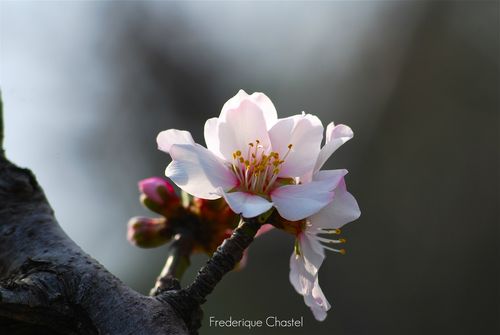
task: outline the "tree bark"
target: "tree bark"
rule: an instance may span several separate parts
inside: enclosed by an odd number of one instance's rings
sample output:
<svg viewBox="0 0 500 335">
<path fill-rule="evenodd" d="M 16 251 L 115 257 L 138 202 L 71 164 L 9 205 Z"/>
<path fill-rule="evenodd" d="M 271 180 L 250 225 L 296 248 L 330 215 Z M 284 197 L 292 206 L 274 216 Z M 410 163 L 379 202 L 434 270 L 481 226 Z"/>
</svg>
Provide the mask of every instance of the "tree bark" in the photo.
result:
<svg viewBox="0 0 500 335">
<path fill-rule="evenodd" d="M 0 333 L 19 333 L 23 334 L 36 333 L 87 334 L 187 334 L 188 330 L 184 322 L 168 302 L 140 294 L 129 288 L 83 251 L 64 233 L 54 217 L 53 212 L 34 176 L 29 170 L 19 168 L 11 163 L 2 155 L 0 159 Z"/>
<path fill-rule="evenodd" d="M 224 275 L 233 269 L 242 256 L 244 250 L 252 241 L 260 225 L 257 219 L 243 219 L 231 237 L 221 245 L 197 276 L 191 285 L 182 290 L 173 272 L 167 269 L 160 276 L 151 296 L 145 296 L 128 287 L 87 254 L 65 234 L 54 217 L 53 211 L 35 177 L 30 170 L 17 167 L 6 158 L 3 148 L 3 126 L 2 106 L 0 97 L 0 334 L 162 334 L 196 334 L 201 324 L 202 312 L 200 306 Z"/>
</svg>

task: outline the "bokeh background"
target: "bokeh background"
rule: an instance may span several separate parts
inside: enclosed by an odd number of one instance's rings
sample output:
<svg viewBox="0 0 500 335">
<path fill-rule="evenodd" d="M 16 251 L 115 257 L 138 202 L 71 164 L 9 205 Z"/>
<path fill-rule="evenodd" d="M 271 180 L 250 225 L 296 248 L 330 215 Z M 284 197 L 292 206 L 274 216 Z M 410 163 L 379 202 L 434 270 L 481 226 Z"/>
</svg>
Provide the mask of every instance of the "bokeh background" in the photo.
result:
<svg viewBox="0 0 500 335">
<path fill-rule="evenodd" d="M 218 114 L 223 103 L 240 89 L 265 92 L 274 102 L 282 117 L 305 111 L 316 114 L 325 122 L 347 123 L 355 131 L 355 138 L 339 150 L 328 163 L 330 168 L 348 168 L 348 186 L 361 205 L 362 218 L 344 228 L 348 252 L 346 256 L 330 254 L 321 269 L 319 282 L 333 306 L 325 323 L 317 322 L 288 282 L 288 262 L 293 238 L 277 230 L 257 240 L 251 247 L 247 269 L 227 275 L 204 306 L 206 317 L 258 319 L 273 315 L 284 318 L 304 316 L 304 329 L 218 330 L 205 325 L 200 334 L 497 334 L 499 330 L 499 43 L 499 1 L 434 1 L 240 2 L 1 2 L 0 7 L 0 85 L 5 104 L 6 150 L 12 160 L 35 171 L 65 231 L 89 253 L 129 285 L 144 293 L 150 289 L 165 260 L 167 247 L 150 250 L 135 249 L 124 239 L 128 217 L 149 213 L 140 206 L 136 184 L 139 179 L 162 174 L 170 157 L 156 150 L 155 137 L 159 131 L 170 128 L 187 129 L 202 143 L 203 121 Z M 195 256 L 183 283 L 189 283 L 207 257 Z"/>
</svg>

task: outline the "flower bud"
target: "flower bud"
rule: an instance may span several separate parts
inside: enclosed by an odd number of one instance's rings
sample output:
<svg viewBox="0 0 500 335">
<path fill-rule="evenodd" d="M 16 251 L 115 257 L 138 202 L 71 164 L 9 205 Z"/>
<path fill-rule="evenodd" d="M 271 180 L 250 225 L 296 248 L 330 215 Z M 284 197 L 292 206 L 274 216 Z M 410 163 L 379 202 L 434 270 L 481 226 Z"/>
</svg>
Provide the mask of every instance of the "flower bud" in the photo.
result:
<svg viewBox="0 0 500 335">
<path fill-rule="evenodd" d="M 177 209 L 181 205 L 179 197 L 176 194 L 174 189 L 170 183 L 162 178 L 156 177 L 152 177 L 140 181 L 138 184 L 139 189 L 142 194 L 141 197 L 141 202 L 149 209 L 164 216 L 167 216 Z"/>
<path fill-rule="evenodd" d="M 229 228 L 233 229 L 237 226 L 239 219 L 239 215 L 236 215 L 227 204 L 223 198 L 218 199 L 214 200 L 210 200 L 194 197 L 192 201 L 192 210 L 200 216 L 204 220 L 213 222 L 222 228 Z"/>
<path fill-rule="evenodd" d="M 172 237 L 173 233 L 168 221 L 164 218 L 133 217 L 129 220 L 128 225 L 127 238 L 131 244 L 135 245 L 142 248 L 151 248 L 159 246 L 169 241 Z"/>
</svg>

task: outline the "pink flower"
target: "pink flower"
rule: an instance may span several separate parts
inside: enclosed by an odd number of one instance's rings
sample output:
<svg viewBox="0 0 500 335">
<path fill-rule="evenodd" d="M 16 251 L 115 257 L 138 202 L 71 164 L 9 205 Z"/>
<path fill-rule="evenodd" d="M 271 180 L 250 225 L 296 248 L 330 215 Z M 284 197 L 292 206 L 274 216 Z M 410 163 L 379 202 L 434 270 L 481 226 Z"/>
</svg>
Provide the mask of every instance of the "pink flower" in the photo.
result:
<svg viewBox="0 0 500 335">
<path fill-rule="evenodd" d="M 351 129 L 344 125 L 335 126 L 331 122 L 327 128 L 326 142 L 320 153 L 313 170 L 302 177 L 303 183 L 326 180 L 333 193 L 333 199 L 331 203 L 305 220 L 296 238 L 295 248 L 290 260 L 290 281 L 298 293 L 304 296 L 304 300 L 307 306 L 310 307 L 316 319 L 322 322 L 326 317 L 326 313 L 331 307 L 319 286 L 318 271 L 325 257 L 324 249 L 345 254 L 344 249 L 335 249 L 328 245 L 346 242 L 344 239 L 335 239 L 318 235 L 339 234 L 339 228 L 349 222 L 356 220 L 361 214 L 357 203 L 353 196 L 347 191 L 344 179 L 347 170 L 335 170 L 319 171 L 328 158 L 344 143 L 354 136 Z"/>
<path fill-rule="evenodd" d="M 138 187 L 140 192 L 144 194 L 149 198 L 154 201 L 160 204 L 165 204 L 165 195 L 170 196 L 176 195 L 174 189 L 170 183 L 162 178 L 158 177 L 151 177 L 142 180 L 138 182 Z"/>
<path fill-rule="evenodd" d="M 175 184 L 188 193 L 200 198 L 209 199 L 224 198 L 233 211 L 246 217 L 254 217 L 267 211 L 274 206 L 281 216 L 289 220 L 300 220 L 316 213 L 331 202 L 333 194 L 325 185 L 324 181 L 311 181 L 305 184 L 297 184 L 296 179 L 312 171 L 320 153 L 320 147 L 323 135 L 323 127 L 320 120 L 315 116 L 308 114 L 297 115 L 278 120 L 276 109 L 268 97 L 261 93 L 248 94 L 241 90 L 235 96 L 226 102 L 218 118 L 212 118 L 206 121 L 204 132 L 207 148 L 195 143 L 189 132 L 172 129 L 161 132 L 157 138 L 158 148 L 170 154 L 173 159 L 164 172 Z"/>
<path fill-rule="evenodd" d="M 151 177 L 140 181 L 139 180 L 138 187 L 140 192 L 142 193 L 141 197 L 141 201 L 146 207 L 155 212 L 168 217 L 174 210 L 180 206 L 180 198 L 177 196 L 173 187 L 170 183 L 162 178 L 156 177 Z"/>
<path fill-rule="evenodd" d="M 173 232 L 168 222 L 165 218 L 134 217 L 129 220 L 127 234 L 127 238 L 131 244 L 144 248 L 151 248 L 159 246 L 167 242 L 172 238 Z"/>
</svg>

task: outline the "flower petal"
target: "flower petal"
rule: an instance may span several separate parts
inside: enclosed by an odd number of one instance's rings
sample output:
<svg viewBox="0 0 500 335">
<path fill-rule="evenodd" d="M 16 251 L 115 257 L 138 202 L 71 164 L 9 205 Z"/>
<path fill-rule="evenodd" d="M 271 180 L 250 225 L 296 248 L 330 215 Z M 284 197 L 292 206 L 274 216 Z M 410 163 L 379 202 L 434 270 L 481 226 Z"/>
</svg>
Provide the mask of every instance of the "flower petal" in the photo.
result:
<svg viewBox="0 0 500 335">
<path fill-rule="evenodd" d="M 175 191 L 173 187 L 168 181 L 163 178 L 155 177 L 151 177 L 139 181 L 138 184 L 139 191 L 152 200 L 157 203 L 164 205 L 166 200 L 161 196 L 160 192 L 164 194 L 164 196 L 168 197 L 177 198 Z"/>
<path fill-rule="evenodd" d="M 318 280 L 318 276 L 316 276 L 311 293 L 304 296 L 304 300 L 306 304 L 311 310 L 316 320 L 320 321 L 324 321 L 326 319 L 327 313 L 326 313 L 331 307 L 320 287 Z"/>
<path fill-rule="evenodd" d="M 226 102 L 222 108 L 220 116 L 220 121 L 226 121 L 227 114 L 228 110 L 235 109 L 240 105 L 243 100 L 248 99 L 252 101 L 262 110 L 266 123 L 268 130 L 277 120 L 277 113 L 276 109 L 274 105 L 271 101 L 265 94 L 258 92 L 253 93 L 252 95 L 248 95 L 244 90 L 240 90 L 237 94 Z"/>
<path fill-rule="evenodd" d="M 318 275 L 313 275 L 306 270 L 305 265 L 303 261 L 303 257 L 292 253 L 290 260 L 290 271 L 289 278 L 292 285 L 299 294 L 303 295 L 305 304 L 309 307 L 318 321 L 323 321 L 326 317 L 326 313 L 331 307 L 324 295 L 319 285 L 318 279 Z"/>
<path fill-rule="evenodd" d="M 344 176 L 349 172 L 345 169 L 337 169 L 335 170 L 322 170 L 316 173 L 313 177 L 313 182 L 321 182 L 322 186 L 323 187 L 331 191 L 338 187 L 342 182 L 343 184 Z"/>
<path fill-rule="evenodd" d="M 290 269 L 289 278 L 291 283 L 294 288 L 299 294 L 303 295 L 312 290 L 312 285 L 314 280 L 314 276 L 313 276 L 305 270 L 305 267 L 302 256 L 298 255 L 293 252 L 290 259 Z"/>
<path fill-rule="evenodd" d="M 259 229 L 256 234 L 255 237 L 258 237 L 274 229 L 274 226 L 270 224 L 263 224 Z"/>
<path fill-rule="evenodd" d="M 297 115 L 282 119 L 279 119 L 269 132 L 273 151 L 278 152 L 282 159 L 287 155 L 280 169 L 279 177 L 298 177 L 312 170 L 318 157 L 323 136 L 323 127 L 321 122 L 316 116 L 309 114 Z M 290 143 L 293 146 L 289 148 Z"/>
<path fill-rule="evenodd" d="M 220 153 L 219 146 L 218 127 L 219 119 L 215 117 L 207 120 L 204 127 L 204 136 L 207 148 L 210 151 L 220 158 L 223 158 L 222 154 Z"/>
<path fill-rule="evenodd" d="M 266 122 L 262 111 L 259 106 L 249 99 L 243 99 L 237 108 L 227 110 L 225 121 L 219 123 L 218 131 L 219 149 L 222 155 L 228 161 L 233 161 L 233 152 L 240 150 L 245 156 L 249 148 L 249 143 L 253 143 L 258 139 L 265 152 L 270 151 L 270 142 L 266 126 Z"/>
<path fill-rule="evenodd" d="M 263 111 L 267 126 L 267 129 L 270 129 L 276 122 L 278 120 L 276 108 L 270 99 L 263 93 L 259 92 L 254 92 L 250 97 L 261 109 Z"/>
<path fill-rule="evenodd" d="M 229 206 L 236 214 L 240 214 L 244 217 L 250 218 L 261 214 L 265 212 L 271 208 L 273 204 L 267 200 L 262 197 L 252 194 L 245 192 L 225 192 L 221 187 L 217 191 L 218 194 L 224 197 Z"/>
<path fill-rule="evenodd" d="M 291 221 L 297 221 L 315 214 L 332 201 L 334 194 L 330 189 L 331 183 L 323 181 L 313 181 L 305 184 L 289 185 L 281 186 L 271 192 L 271 198 L 277 210 L 282 217 Z"/>
<path fill-rule="evenodd" d="M 319 241 L 314 238 L 314 235 L 311 236 L 307 234 L 301 234 L 299 237 L 299 242 L 301 255 L 303 258 L 304 266 L 305 270 L 313 276 L 316 276 L 323 261 L 325 257 L 325 253 L 323 248 Z"/>
<path fill-rule="evenodd" d="M 313 228 L 327 228 L 334 229 L 342 227 L 344 225 L 357 219 L 361 214 L 358 204 L 354 197 L 346 189 L 344 180 L 342 180 L 334 191 L 334 197 L 332 202 L 327 206 L 317 213 L 311 216 L 309 219 Z"/>
<path fill-rule="evenodd" d="M 243 100 L 249 97 L 249 96 L 244 90 L 240 89 L 237 93 L 236 95 L 231 98 L 223 105 L 219 118 L 221 122 L 225 122 L 226 121 L 227 111 L 233 109 L 238 108 L 238 107 Z"/>
<path fill-rule="evenodd" d="M 171 145 L 170 152 L 173 160 L 167 167 L 165 173 L 175 184 L 188 193 L 200 198 L 207 199 L 216 199 L 221 197 L 215 193 L 218 188 L 226 189 L 230 189 L 237 185 L 236 176 L 224 165 L 222 161 L 205 148 L 197 144 L 193 145 L 185 144 L 176 145 Z"/>
<path fill-rule="evenodd" d="M 167 153 L 169 153 L 172 145 L 177 144 L 189 144 L 194 145 L 195 143 L 190 133 L 191 132 L 180 130 L 174 129 L 170 129 L 160 132 L 157 136 L 157 141 L 158 149 Z"/>
<path fill-rule="evenodd" d="M 332 154 L 343 144 L 349 140 L 353 137 L 353 133 L 350 127 L 341 124 L 336 126 L 332 122 L 327 126 L 326 135 L 326 141 L 324 146 L 322 147 L 315 165 L 314 168 L 314 172 L 320 170 L 321 168 Z"/>
</svg>

